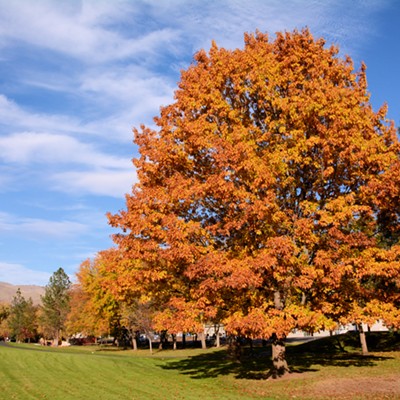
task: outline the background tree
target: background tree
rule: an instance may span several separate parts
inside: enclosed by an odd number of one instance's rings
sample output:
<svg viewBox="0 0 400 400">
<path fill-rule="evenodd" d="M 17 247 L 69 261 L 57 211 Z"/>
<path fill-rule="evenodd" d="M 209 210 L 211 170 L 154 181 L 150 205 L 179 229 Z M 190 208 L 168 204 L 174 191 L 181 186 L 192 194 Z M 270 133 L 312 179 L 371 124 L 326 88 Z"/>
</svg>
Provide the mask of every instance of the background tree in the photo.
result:
<svg viewBox="0 0 400 400">
<path fill-rule="evenodd" d="M 8 318 L 10 313 L 10 305 L 6 303 L 0 303 L 0 338 L 1 340 L 9 337 L 9 329 L 7 321 Z"/>
<path fill-rule="evenodd" d="M 380 236 L 382 225 L 374 208 L 376 193 L 366 190 L 373 183 L 380 184 L 400 156 L 394 124 L 386 120 L 384 107 L 375 113 L 370 105 L 364 65 L 355 73 L 351 58 L 340 59 L 337 47 L 326 48 L 324 39 L 316 39 L 306 30 L 278 33 L 272 42 L 266 34 L 245 35 L 245 49 L 226 50 L 213 43 L 209 53 L 199 51 L 192 66 L 182 73 L 174 103 L 161 109 L 161 116 L 155 119 L 158 131 L 143 127 L 135 132 L 135 143 L 139 146 L 140 158 L 134 160 L 139 180 L 126 200 L 127 210 L 109 217 L 111 225 L 124 231 L 114 237 L 124 258 L 139 260 L 142 289 L 156 296 L 162 293 L 169 302 L 186 304 L 184 308 L 198 310 L 197 319 L 211 320 L 223 310 L 226 330 L 235 335 L 272 338 L 274 374 L 279 375 L 288 371 L 285 355 L 284 339 L 293 328 L 316 330 L 333 327 L 332 301 L 346 317 L 356 309 L 347 307 L 352 289 L 363 290 L 360 281 L 377 272 L 389 279 L 400 272 L 395 240 L 383 246 Z M 369 290 L 366 300 L 374 301 L 374 292 Z"/>
<path fill-rule="evenodd" d="M 149 346 L 150 353 L 153 354 L 153 343 L 155 334 L 154 331 L 154 324 L 153 320 L 154 316 L 154 308 L 150 302 L 136 300 L 129 303 L 123 303 L 121 306 L 121 323 L 129 332 L 134 350 L 137 350 L 137 338 L 141 333 L 146 336 Z"/>
<path fill-rule="evenodd" d="M 204 320 L 202 320 L 202 310 L 194 308 L 195 305 L 173 296 L 167 304 L 166 304 L 155 313 L 154 324 L 156 330 L 161 331 L 165 330 L 172 335 L 173 341 L 173 348 L 176 349 L 176 338 L 178 333 L 182 333 L 182 340 L 184 340 L 185 333 L 194 333 L 200 337 L 202 349 L 206 349 L 206 338 L 204 334 Z"/>
<path fill-rule="evenodd" d="M 137 350 L 137 335 L 141 333 L 145 334 L 149 342 L 150 349 L 152 353 L 152 342 L 154 334 L 153 323 L 154 305 L 149 301 L 148 293 L 144 293 L 140 284 L 142 277 L 140 273 L 140 263 L 133 259 L 122 258 L 123 254 L 117 249 L 112 248 L 99 252 L 93 260 L 87 260 L 81 265 L 78 275 L 78 279 L 83 289 L 88 295 L 98 318 L 106 320 L 119 331 L 128 330 L 133 348 Z"/>
<path fill-rule="evenodd" d="M 88 337 L 92 336 L 96 337 L 103 336 L 108 336 L 110 333 L 110 321 L 99 311 L 89 293 L 85 292 L 81 284 L 76 284 L 71 287 L 70 294 L 70 311 L 67 316 L 65 327 L 67 334 L 70 336 L 78 334 Z"/>
<path fill-rule="evenodd" d="M 59 268 L 50 278 L 49 282 L 45 289 L 45 294 L 41 298 L 42 302 L 41 311 L 41 322 L 42 330 L 54 339 L 54 345 L 57 347 L 61 338 L 61 334 L 64 329 L 67 316 L 70 310 L 70 292 L 71 283 L 68 276 L 62 268 Z"/>
<path fill-rule="evenodd" d="M 9 309 L 9 304 L 5 303 L 0 303 L 0 322 L 8 318 L 10 310 Z"/>
<path fill-rule="evenodd" d="M 110 271 L 114 258 L 118 256 L 114 248 L 99 252 L 93 260 L 85 260 L 80 266 L 77 276 L 82 295 L 85 299 L 85 305 L 81 305 L 81 314 L 80 318 L 86 321 L 98 335 L 106 333 L 109 335 L 112 334 L 117 337 L 121 334 L 121 308 L 120 304 L 123 299 L 120 294 L 123 289 L 125 284 L 118 280 L 118 275 Z M 71 316 L 75 313 L 73 311 Z"/>
<path fill-rule="evenodd" d="M 31 297 L 27 300 L 23 297 L 19 288 L 14 296 L 9 309 L 8 323 L 9 333 L 11 337 L 15 337 L 17 342 L 29 341 L 35 337 L 37 332 L 36 307 L 34 306 Z"/>
</svg>

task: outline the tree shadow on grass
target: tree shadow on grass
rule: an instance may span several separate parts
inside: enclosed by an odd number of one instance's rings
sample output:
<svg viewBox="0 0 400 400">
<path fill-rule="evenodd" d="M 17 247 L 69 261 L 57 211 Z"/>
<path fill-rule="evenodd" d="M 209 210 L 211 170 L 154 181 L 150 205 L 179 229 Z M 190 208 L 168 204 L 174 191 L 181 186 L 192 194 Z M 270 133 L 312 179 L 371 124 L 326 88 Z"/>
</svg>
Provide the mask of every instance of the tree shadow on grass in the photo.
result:
<svg viewBox="0 0 400 400">
<path fill-rule="evenodd" d="M 255 348 L 243 348 L 240 359 L 233 358 L 228 349 L 212 352 L 172 361 L 160 367 L 164 369 L 175 370 L 194 379 L 213 378 L 225 375 L 232 375 L 238 379 L 260 380 L 268 378 L 272 369 L 271 352 L 271 346 Z M 355 351 L 345 351 L 343 346 L 340 342 L 336 343 L 333 339 L 287 347 L 287 360 L 292 373 L 298 373 L 315 372 L 326 366 L 343 367 L 373 367 L 378 366 L 380 362 L 394 357 L 378 355 L 372 355 L 364 356 Z"/>
<path fill-rule="evenodd" d="M 357 353 L 350 353 L 345 352 L 338 354 L 333 354 L 319 355 L 306 353 L 302 354 L 291 354 L 288 358 L 288 362 L 291 368 L 292 372 L 303 373 L 317 370 L 321 367 L 331 366 L 336 367 L 373 367 L 378 366 L 379 362 L 393 358 L 388 356 L 367 355 L 367 356 Z"/>
<path fill-rule="evenodd" d="M 189 375 L 192 379 L 215 378 L 220 376 L 233 374 L 236 378 L 264 379 L 270 364 L 269 357 L 252 357 L 254 358 L 241 357 L 240 361 L 232 357 L 227 349 L 221 350 L 194 356 L 183 359 L 171 361 L 166 364 L 161 366 L 163 369 L 176 370 L 185 375 Z"/>
<path fill-rule="evenodd" d="M 360 347 L 359 336 L 357 332 L 352 332 L 342 335 L 338 335 L 316 340 L 298 346 L 288 347 L 287 352 L 289 364 L 291 365 L 293 372 L 307 372 L 311 366 L 325 366 L 348 367 L 352 366 L 359 367 L 372 367 L 376 366 L 381 362 L 388 359 L 393 359 L 393 357 L 374 354 L 364 355 L 360 353 Z M 396 333 L 382 332 L 368 334 L 368 343 L 370 351 L 382 353 L 398 349 L 400 336 Z"/>
</svg>

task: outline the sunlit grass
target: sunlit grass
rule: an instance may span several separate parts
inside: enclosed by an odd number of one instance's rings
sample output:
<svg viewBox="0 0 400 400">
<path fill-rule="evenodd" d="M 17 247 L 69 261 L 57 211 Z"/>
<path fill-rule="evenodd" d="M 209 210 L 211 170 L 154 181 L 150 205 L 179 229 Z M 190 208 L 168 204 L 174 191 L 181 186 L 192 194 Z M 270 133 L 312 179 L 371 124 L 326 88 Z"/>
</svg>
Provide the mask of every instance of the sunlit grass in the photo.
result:
<svg viewBox="0 0 400 400">
<path fill-rule="evenodd" d="M 53 349 L 32 347 L 29 349 L 15 345 L 11 348 L 5 347 L 0 347 L 0 399 L 50 399 L 54 400 L 75 399 L 94 399 L 98 400 L 127 399 L 199 399 L 203 398 L 212 399 L 249 399 L 253 397 L 244 395 L 242 391 L 231 384 L 230 380 L 209 378 L 197 380 L 176 370 L 167 368 L 168 359 L 161 357 L 129 357 L 133 352 L 91 351 L 87 348 L 71 348 Z"/>
<path fill-rule="evenodd" d="M 156 350 L 151 356 L 148 350 L 133 351 L 99 346 L 74 346 L 63 348 L 53 348 L 30 345 L 13 344 L 9 347 L 0 346 L 0 399 L 50 399 L 54 400 L 81 399 L 111 400 L 116 399 L 194 399 L 274 399 L 355 398 L 400 398 L 400 390 L 382 394 L 376 391 L 387 383 L 384 379 L 400 380 L 400 351 L 398 337 L 387 335 L 370 336 L 372 354 L 367 357 L 361 355 L 358 348 L 358 338 L 354 335 L 348 335 L 337 338 L 328 338 L 288 347 L 288 359 L 294 374 L 281 380 L 264 380 L 270 366 L 269 347 L 244 348 L 242 360 L 231 357 L 227 348 L 218 349 Z M 363 380 L 372 386 L 368 395 L 348 391 L 335 394 L 335 390 L 350 380 Z M 338 385 L 331 384 L 337 381 Z"/>
</svg>

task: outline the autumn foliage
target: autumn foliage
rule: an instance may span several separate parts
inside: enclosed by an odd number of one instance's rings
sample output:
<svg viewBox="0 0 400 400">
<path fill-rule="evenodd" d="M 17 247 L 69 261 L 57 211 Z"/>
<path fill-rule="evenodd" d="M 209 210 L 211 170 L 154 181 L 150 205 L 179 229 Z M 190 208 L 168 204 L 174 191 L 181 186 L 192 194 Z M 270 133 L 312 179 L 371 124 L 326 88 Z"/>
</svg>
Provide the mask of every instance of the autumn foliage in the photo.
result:
<svg viewBox="0 0 400 400">
<path fill-rule="evenodd" d="M 108 217 L 111 225 L 123 231 L 114 237 L 122 260 L 137 260 L 112 264 L 119 281 L 123 276 L 139 290 L 158 304 L 158 321 L 165 321 L 171 330 L 219 320 L 230 334 L 274 339 L 277 346 L 294 327 L 308 330 L 333 329 L 338 322 L 384 320 L 391 324 L 398 323 L 400 248 L 398 244 L 399 222 L 398 194 L 399 146 L 394 125 L 386 119 L 386 106 L 375 112 L 370 104 L 364 65 L 356 72 L 350 57 L 340 58 L 336 47 L 326 47 L 323 39 L 314 39 L 308 30 L 278 33 L 273 40 L 263 33 L 245 34 L 245 48 L 231 51 L 213 44 L 209 52 L 199 51 L 190 67 L 182 73 L 173 104 L 163 107 L 159 117 L 155 118 L 156 130 L 145 127 L 133 131 L 141 156 L 134 160 L 139 181 L 126 198 L 126 209 Z M 287 368 L 282 347 L 276 357 L 276 365 L 283 373 Z"/>
</svg>

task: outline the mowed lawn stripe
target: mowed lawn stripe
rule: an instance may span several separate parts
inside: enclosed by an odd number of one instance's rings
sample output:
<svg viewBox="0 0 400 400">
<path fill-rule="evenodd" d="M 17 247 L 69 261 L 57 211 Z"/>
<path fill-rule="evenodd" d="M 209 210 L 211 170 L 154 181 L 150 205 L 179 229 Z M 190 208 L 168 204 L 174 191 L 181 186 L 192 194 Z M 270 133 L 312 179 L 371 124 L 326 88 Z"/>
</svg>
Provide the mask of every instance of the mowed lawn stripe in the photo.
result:
<svg viewBox="0 0 400 400">
<path fill-rule="evenodd" d="M 0 347 L 0 399 L 50 399 L 55 400 L 78 399 L 94 399 L 98 400 L 127 399 L 145 400 L 150 399 L 197 399 L 201 398 L 214 399 L 251 399 L 242 392 L 237 392 L 231 382 L 211 378 L 199 379 L 193 379 L 176 371 L 163 369 L 169 360 L 132 357 L 123 357 L 93 354 L 86 352 L 78 353 L 48 352 L 4 347 Z"/>
</svg>

